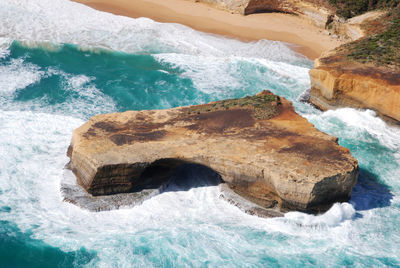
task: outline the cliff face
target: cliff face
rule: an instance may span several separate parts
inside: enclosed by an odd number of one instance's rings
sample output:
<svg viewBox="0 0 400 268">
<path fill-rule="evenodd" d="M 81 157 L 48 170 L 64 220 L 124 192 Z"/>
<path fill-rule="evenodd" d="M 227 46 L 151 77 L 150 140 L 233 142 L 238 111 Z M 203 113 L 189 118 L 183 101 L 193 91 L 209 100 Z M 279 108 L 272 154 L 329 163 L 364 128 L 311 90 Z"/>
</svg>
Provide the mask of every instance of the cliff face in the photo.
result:
<svg viewBox="0 0 400 268">
<path fill-rule="evenodd" d="M 359 25 L 363 37 L 353 42 L 344 45 L 316 60 L 314 69 L 310 71 L 311 84 L 310 101 L 323 110 L 338 107 L 348 106 L 375 110 L 380 116 L 400 125 L 400 6 L 386 13 L 380 12 L 372 12 L 350 19 Z"/>
<path fill-rule="evenodd" d="M 362 36 L 362 31 L 359 26 L 360 18 L 347 21 L 338 17 L 335 13 L 336 9 L 329 4 L 327 0 L 305 0 L 301 1 L 297 0 L 196 0 L 196 2 L 203 2 L 211 5 L 217 8 L 227 10 L 231 12 L 247 15 L 262 12 L 276 12 L 292 14 L 299 16 L 320 28 L 328 31 L 332 34 L 342 39 L 355 40 Z"/>
<path fill-rule="evenodd" d="M 308 211 L 324 211 L 334 202 L 345 201 L 349 199 L 358 174 L 358 165 L 347 149 L 339 146 L 336 138 L 318 131 L 305 119 L 295 113 L 291 103 L 267 92 L 260 95 L 240 99 L 223 101 L 196 106 L 154 111 L 134 111 L 96 116 L 74 131 L 68 155 L 71 159 L 69 166 L 76 176 L 79 184 L 91 194 L 96 196 L 139 191 L 167 184 L 176 167 L 188 162 L 207 166 L 220 175 L 222 180 L 236 193 L 263 208 Z"/>
<path fill-rule="evenodd" d="M 324 64 L 318 61 L 314 69 L 310 71 L 311 85 L 310 102 L 323 110 L 339 107 L 352 107 L 375 110 L 378 114 L 386 119 L 392 119 L 400 123 L 400 72 L 394 72 L 393 70 L 359 64 L 352 62 L 347 62 L 341 61 L 337 63 L 332 63 Z"/>
<path fill-rule="evenodd" d="M 324 8 L 331 8 L 325 1 L 316 1 L 310 0 L 306 1 L 290 0 L 196 0 L 196 2 L 202 2 L 210 4 L 215 6 L 219 8 L 246 15 L 255 13 L 260 12 L 279 12 L 295 14 L 302 14 L 309 8 L 314 8 L 322 10 Z"/>
<path fill-rule="evenodd" d="M 258 12 L 275 12 L 296 13 L 296 8 L 290 0 L 196 0 L 196 2 L 202 2 L 213 5 L 218 8 L 241 14 L 246 15 Z"/>
</svg>

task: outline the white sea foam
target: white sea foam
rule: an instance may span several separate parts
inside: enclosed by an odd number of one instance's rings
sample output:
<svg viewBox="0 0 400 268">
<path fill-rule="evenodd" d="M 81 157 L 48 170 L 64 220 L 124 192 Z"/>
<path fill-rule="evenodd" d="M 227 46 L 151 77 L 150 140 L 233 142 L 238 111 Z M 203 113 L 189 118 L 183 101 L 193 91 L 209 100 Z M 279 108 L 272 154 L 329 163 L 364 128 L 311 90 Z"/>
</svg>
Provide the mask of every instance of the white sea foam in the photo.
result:
<svg viewBox="0 0 400 268">
<path fill-rule="evenodd" d="M 360 140 L 360 147 L 377 144 L 387 149 L 388 159 L 395 157 L 394 164 L 374 158 L 373 152 L 354 149 L 364 165 L 376 162 L 378 178 L 388 184 L 389 192 L 395 196 L 388 202 L 395 205 L 377 205 L 356 212 L 350 203 L 336 204 L 327 213 L 316 216 L 293 212 L 276 219 L 262 219 L 245 214 L 237 208 L 218 198 L 218 188 L 214 186 L 194 188 L 184 192 L 173 189 L 155 197 L 134 208 L 96 213 L 87 212 L 73 205 L 61 201 L 60 188 L 64 165 L 69 161 L 65 154 L 73 129 L 84 122 L 73 117 L 50 114 L 66 108 L 72 116 L 81 117 L 85 109 L 91 112 L 114 110 L 112 101 L 91 85 L 92 77 L 68 74 L 51 68 L 41 72 L 34 65 L 15 62 L 15 67 L 5 66 L 0 81 L 10 82 L 0 89 L 11 93 L 53 74 L 61 75 L 65 81 L 65 89 L 76 92 L 90 103 L 78 100 L 48 107 L 36 102 L 29 103 L 33 110 L 45 112 L 14 111 L 22 108 L 15 101 L 1 107 L 12 111 L 0 111 L 0 206 L 10 206 L 10 212 L 1 214 L 3 220 L 14 222 L 23 231 L 32 231 L 34 237 L 67 251 L 86 248 L 97 252 L 100 262 L 92 265 L 101 267 L 120 266 L 172 266 L 176 265 L 199 266 L 246 266 L 256 263 L 261 264 L 268 258 L 274 259 L 277 266 L 337 266 L 354 260 L 355 265 L 364 262 L 365 266 L 382 266 L 381 258 L 398 259 L 400 234 L 399 224 L 400 216 L 399 206 L 400 184 L 398 180 L 400 167 L 399 129 L 389 127 L 370 111 L 343 109 L 321 113 L 309 108 L 307 116 L 320 129 L 344 138 Z M 204 92 L 211 92 L 212 83 L 221 88 L 243 88 L 256 91 L 266 86 L 294 100 L 309 84 L 306 65 L 282 44 L 266 41 L 247 43 L 199 33 L 186 27 L 172 24 L 159 24 L 147 19 L 129 19 L 95 11 L 75 3 L 58 0 L 23 1 L 19 0 L 1 0 L 0 5 L 0 36 L 7 37 L 0 40 L 6 49 L 12 39 L 27 40 L 26 44 L 34 45 L 46 41 L 57 43 L 74 43 L 87 47 L 101 47 L 130 52 L 164 52 L 155 59 L 176 66 Z M 8 80 L 8 76 L 23 79 L 18 83 Z M 213 72 L 214 76 L 209 75 L 207 67 Z M 301 108 L 303 104 L 294 103 Z"/>
<path fill-rule="evenodd" d="M 345 126 L 345 130 L 353 139 L 362 138 L 360 132 L 368 133 L 382 144 L 394 150 L 398 150 L 400 147 L 400 128 L 390 126 L 377 116 L 375 112 L 371 110 L 360 110 L 349 108 L 340 108 L 342 109 L 330 110 L 319 116 L 318 120 L 322 120 L 321 124 L 333 124 L 332 119 L 340 120 Z M 316 116 L 311 114 L 308 119 L 313 120 Z M 325 126 L 329 128 L 331 126 Z"/>
<path fill-rule="evenodd" d="M 27 112 L 0 112 L 0 148 L 5 149 L 0 152 L 0 188 L 2 192 L 0 196 L 0 205 L 11 207 L 10 213 L 4 215 L 3 220 L 10 220 L 16 223 L 23 230 L 34 230 L 34 236 L 66 250 L 77 249 L 83 246 L 89 249 L 97 250 L 104 261 L 118 252 L 125 251 L 120 243 L 130 243 L 122 237 L 131 236 L 138 232 L 178 232 L 191 226 L 205 231 L 211 228 L 216 228 L 215 221 L 245 220 L 240 210 L 223 201 L 218 198 L 218 188 L 214 186 L 192 189 L 188 191 L 171 191 L 150 199 L 140 206 L 130 209 L 97 213 L 90 213 L 71 204 L 62 202 L 59 189 L 63 171 L 63 167 L 67 161 L 65 150 L 69 142 L 71 131 L 83 121 L 69 117 Z M 105 245 L 114 247 L 108 250 L 104 250 Z"/>
<path fill-rule="evenodd" d="M 176 68 L 182 71 L 181 77 L 192 79 L 195 88 L 209 94 L 217 94 L 222 90 L 225 95 L 229 91 L 234 92 L 234 89 L 241 87 L 244 81 L 239 78 L 240 70 L 237 70 L 239 62 L 232 57 L 199 56 L 187 55 L 183 54 L 170 53 L 166 54 L 158 54 L 153 57 L 161 63 L 169 64 L 174 68 Z"/>
<path fill-rule="evenodd" d="M 221 98 L 233 97 L 245 93 L 250 94 L 254 94 L 265 89 L 275 91 L 279 89 L 280 93 L 290 98 L 295 99 L 298 94 L 309 87 L 308 68 L 294 65 L 282 62 L 273 62 L 275 61 L 259 58 L 248 58 L 236 56 L 225 56 L 221 57 L 213 56 L 191 55 L 172 53 L 154 54 L 154 58 L 163 64 L 168 64 L 182 72 L 181 77 L 188 78 L 192 81 L 196 89 L 208 94 L 212 94 Z"/>
<path fill-rule="evenodd" d="M 8 44 L 14 39 L 21 40 L 25 46 L 40 46 L 48 50 L 57 49 L 57 44 L 68 43 L 76 44 L 85 49 L 95 50 L 99 47 L 133 53 L 156 53 L 156 58 L 163 63 L 167 62 L 184 71 L 180 76 L 191 79 L 196 89 L 219 98 L 233 97 L 248 94 L 253 94 L 266 88 L 276 92 L 276 85 L 295 97 L 297 90 L 306 90 L 302 87 L 307 85 L 307 68 L 295 66 L 310 66 L 310 62 L 299 56 L 282 43 L 263 40 L 257 42 L 247 43 L 236 40 L 198 32 L 182 25 L 158 23 L 146 18 L 135 19 L 118 16 L 94 10 L 84 5 L 64 0 L 41 0 L 33 2 L 26 0 L 5 0 L 0 3 L 0 36 L 4 36 L 3 41 Z M 79 94 L 91 94 L 90 99 L 94 100 L 92 92 L 100 93 L 93 87 L 88 87 Z M 93 102 L 92 108 L 101 107 L 113 101 L 108 100 Z M 41 108 L 43 102 L 34 100 L 31 106 L 36 110 L 46 111 Z M 159 101 L 167 107 L 171 106 L 166 99 Z M 53 104 L 53 107 L 64 109 L 71 103 L 67 102 L 63 108 Z M 10 87 L 10 83 L 5 79 L 6 84 Z M 107 109 L 102 112 L 112 111 Z M 281 66 L 275 66 L 274 62 Z M 293 74 L 297 76 L 291 78 Z"/>
<path fill-rule="evenodd" d="M 36 65 L 24 63 L 22 59 L 15 59 L 10 62 L 10 64 L 6 65 L 0 66 L 0 95 L 8 94 L 7 95 L 14 93 L 17 89 L 22 89 L 30 85 L 39 81 L 44 74 L 44 72 L 40 71 Z"/>
<path fill-rule="evenodd" d="M 344 248 L 348 247 L 372 254 L 383 255 L 376 246 L 382 246 L 382 240 L 365 240 L 363 228 L 369 221 L 374 224 L 373 231 L 386 226 L 384 222 L 373 218 L 393 215 L 393 211 L 386 209 L 381 216 L 371 212 L 364 213 L 363 218 L 356 220 L 354 208 L 349 203 L 335 204 L 327 213 L 316 216 L 295 212 L 287 213 L 284 218 L 270 219 L 262 219 L 245 214 L 219 197 L 218 187 L 214 186 L 194 188 L 184 191 L 174 188 L 145 202 L 141 205 L 133 208 L 95 213 L 88 212 L 68 203 L 62 202 L 59 189 L 63 173 L 63 167 L 67 161 L 65 154 L 72 130 L 84 121 L 70 117 L 27 112 L 0 112 L 0 148 L 6 149 L 0 152 L 0 206 L 10 206 L 11 212 L 2 215 L 2 219 L 14 221 L 22 231 L 32 230 L 34 237 L 65 250 L 76 250 L 82 247 L 96 251 L 100 260 L 95 266 L 126 265 L 134 263 L 140 265 L 151 265 L 151 257 L 140 254 L 141 247 L 148 248 L 150 256 L 162 256 L 166 260 L 170 258 L 176 264 L 189 261 L 192 265 L 200 264 L 208 259 L 211 263 L 245 265 L 246 259 L 238 260 L 235 256 L 251 250 L 253 258 L 266 250 L 271 254 L 285 258 L 281 250 L 293 254 L 305 252 L 303 247 L 310 248 L 312 254 L 322 254 L 337 247 Z M 192 255 L 195 248 L 201 249 L 203 253 L 197 251 L 196 256 Z M 265 244 L 260 236 L 273 244 Z M 173 258 L 178 251 L 179 261 Z M 193 181 L 199 179 L 192 176 Z M 260 241 L 254 239 L 255 234 Z M 368 234 L 367 239 L 373 238 Z"/>
<path fill-rule="evenodd" d="M 305 116 L 320 129 L 328 133 L 339 137 L 339 142 L 351 148 L 353 156 L 359 161 L 361 171 L 358 185 L 354 189 L 350 202 L 358 209 L 363 210 L 362 214 L 366 219 L 359 228 L 367 231 L 368 228 L 376 230 L 376 226 L 387 230 L 392 228 L 376 219 L 380 217 L 389 219 L 393 216 L 393 219 L 400 218 L 400 211 L 396 206 L 396 201 L 400 195 L 400 128 L 388 125 L 371 110 L 360 110 L 348 108 L 343 108 L 326 112 L 319 114 L 309 114 Z M 384 241 L 379 241 L 383 238 L 378 238 L 377 244 L 384 244 Z M 372 227 L 372 222 L 376 225 Z"/>
<path fill-rule="evenodd" d="M 385 180 L 390 181 L 396 180 L 400 175 L 400 170 L 397 168 L 391 171 L 387 168 L 391 161 L 391 167 L 400 166 L 400 128 L 395 126 L 391 126 L 378 117 L 374 111 L 370 110 L 360 110 L 349 108 L 343 108 L 332 110 L 319 114 L 309 114 L 305 116 L 319 128 L 324 130 L 329 133 L 347 140 L 351 140 L 359 144 L 368 144 L 373 145 L 378 143 L 389 150 L 382 157 L 387 158 L 380 160 L 387 162 L 384 165 L 378 161 L 372 161 L 372 159 L 378 160 L 378 151 L 373 151 L 373 148 L 365 147 L 366 152 L 358 156 L 362 162 L 366 163 L 377 172 L 385 174 Z"/>
<path fill-rule="evenodd" d="M 23 58 L 18 59 L 12 59 L 9 64 L 0 65 L 0 92 L 1 108 L 4 110 L 32 110 L 50 113 L 75 115 L 77 117 L 86 117 L 100 113 L 108 112 L 112 112 L 116 110 L 114 101 L 111 97 L 106 95 L 96 88 L 92 82 L 95 78 L 82 75 L 73 75 L 51 67 L 44 69 L 40 69 L 37 65 L 25 62 Z M 70 98 L 61 103 L 54 103 L 50 105 L 44 105 L 49 101 L 44 97 L 27 101 L 17 102 L 14 99 L 14 93 L 18 90 L 23 89 L 53 75 L 61 76 L 64 82 L 63 90 L 74 92 L 76 95 L 71 94 Z"/>
<path fill-rule="evenodd" d="M 293 222 L 302 226 L 336 226 L 347 220 L 349 220 L 353 218 L 355 214 L 355 209 L 351 204 L 347 203 L 340 204 L 335 204 L 325 213 L 321 215 L 316 216 L 298 212 L 290 212 L 285 214 L 285 218 L 292 222 Z"/>
<path fill-rule="evenodd" d="M 72 43 L 88 48 L 93 47 L 99 47 L 133 53 L 144 52 L 162 52 L 198 55 L 227 56 L 257 57 L 266 58 L 276 61 L 295 62 L 303 64 L 309 62 L 279 42 L 263 40 L 257 42 L 247 43 L 236 40 L 198 32 L 179 24 L 168 24 L 158 23 L 146 18 L 133 19 L 101 12 L 80 4 L 63 0 L 42 0 L 38 1 L 20 0 L 2 0 L 0 4 L 0 36 L 13 40 L 24 40 L 33 45 L 37 42 Z"/>
<path fill-rule="evenodd" d="M 11 43 L 7 40 L 2 38 L 0 38 L 0 60 L 4 59 L 5 57 L 9 55 L 10 51 L 8 50 L 8 46 L 9 47 Z"/>
<path fill-rule="evenodd" d="M 179 251 L 182 259 L 190 259 L 193 248 L 203 248 L 208 257 L 216 264 L 221 255 L 234 260 L 234 252 L 215 250 L 219 247 L 230 248 L 241 251 L 252 247 L 251 241 L 246 239 L 246 228 L 250 227 L 268 232 L 281 232 L 294 235 L 304 226 L 316 225 L 334 227 L 352 218 L 355 210 L 347 203 L 335 205 L 328 213 L 320 216 L 312 216 L 299 213 L 286 214 L 284 219 L 266 220 L 244 214 L 237 208 L 219 198 L 219 189 L 215 186 L 193 188 L 184 192 L 174 188 L 162 194 L 145 201 L 142 205 L 133 208 L 96 213 L 88 212 L 68 203 L 62 202 L 59 189 L 63 173 L 63 167 L 67 161 L 65 154 L 72 130 L 84 121 L 70 117 L 27 112 L 0 112 L 0 148 L 4 148 L 0 154 L 0 188 L 2 192 L 0 196 L 0 206 L 10 206 L 11 211 L 3 216 L 3 220 L 10 220 L 16 223 L 22 231 L 34 230 L 34 237 L 65 250 L 77 250 L 83 246 L 90 250 L 96 250 L 103 266 L 130 263 L 137 257 L 143 258 L 143 265 L 150 260 L 144 256 L 132 255 L 140 243 L 150 247 L 157 252 L 162 249 L 155 245 L 162 242 L 162 247 L 169 252 Z M 263 244 L 256 244 L 254 249 L 261 250 Z M 194 263 L 202 260 L 200 255 L 195 258 Z M 186 243 L 190 243 L 189 248 L 182 246 Z M 206 243 L 210 248 L 204 248 Z"/>
</svg>

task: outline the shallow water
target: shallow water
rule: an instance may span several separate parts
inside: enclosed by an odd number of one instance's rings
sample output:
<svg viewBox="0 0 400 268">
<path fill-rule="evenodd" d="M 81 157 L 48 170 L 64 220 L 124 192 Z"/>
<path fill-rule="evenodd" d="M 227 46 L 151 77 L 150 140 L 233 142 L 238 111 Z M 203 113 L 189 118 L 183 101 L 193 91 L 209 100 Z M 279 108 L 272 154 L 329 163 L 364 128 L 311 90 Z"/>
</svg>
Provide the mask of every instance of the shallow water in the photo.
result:
<svg viewBox="0 0 400 268">
<path fill-rule="evenodd" d="M 400 266 L 400 130 L 387 125 L 372 112 L 347 108 L 323 113 L 300 101 L 309 88 L 308 72 L 312 63 L 289 49 L 284 43 L 265 41 L 247 43 L 197 32 L 181 25 L 157 23 L 148 19 L 132 19 L 99 12 L 78 4 L 62 0 L 2 0 L 0 4 L 0 266 L 13 267 L 93 266 L 98 267 L 123 266 L 197 266 L 324 266 L 328 267 L 347 266 Z M 65 155 L 73 130 L 95 114 L 131 110 L 168 108 L 254 94 L 264 89 L 268 89 L 293 101 L 297 111 L 323 131 L 338 137 L 340 144 L 348 148 L 360 162 L 361 174 L 349 203 L 336 204 L 326 214 L 314 216 L 296 212 L 287 213 L 283 218 L 263 219 L 247 215 L 218 197 L 220 192 L 201 169 L 191 169 L 179 174 L 185 183 L 178 185 L 136 207 L 113 211 L 93 213 L 61 201 L 60 184 L 68 159 Z M 202 187 L 195 187 L 198 181 L 204 182 Z"/>
</svg>

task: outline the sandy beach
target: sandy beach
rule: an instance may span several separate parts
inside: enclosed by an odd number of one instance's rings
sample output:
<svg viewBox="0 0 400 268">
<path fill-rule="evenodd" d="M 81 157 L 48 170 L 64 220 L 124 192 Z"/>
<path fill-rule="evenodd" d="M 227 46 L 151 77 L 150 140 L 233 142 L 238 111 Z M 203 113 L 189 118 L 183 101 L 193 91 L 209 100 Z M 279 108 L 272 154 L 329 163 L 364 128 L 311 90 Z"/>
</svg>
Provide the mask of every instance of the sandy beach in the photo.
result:
<svg viewBox="0 0 400 268">
<path fill-rule="evenodd" d="M 238 14 L 232 14 L 226 11 L 216 9 L 205 4 L 184 0 L 165 0 L 161 1 L 153 0 L 116 0 L 112 1 L 104 0 L 76 0 L 76 2 L 82 3 L 99 10 L 113 13 L 117 15 L 129 16 L 134 18 L 145 17 L 161 22 L 176 23 L 183 24 L 200 31 L 236 38 L 246 41 L 253 41 L 262 39 L 275 40 L 289 43 L 297 51 L 312 59 L 319 57 L 322 52 L 332 49 L 341 44 L 341 42 L 331 37 L 321 29 L 312 25 L 304 19 L 293 15 L 276 13 L 270 13 L 254 14 L 245 16 Z"/>
</svg>

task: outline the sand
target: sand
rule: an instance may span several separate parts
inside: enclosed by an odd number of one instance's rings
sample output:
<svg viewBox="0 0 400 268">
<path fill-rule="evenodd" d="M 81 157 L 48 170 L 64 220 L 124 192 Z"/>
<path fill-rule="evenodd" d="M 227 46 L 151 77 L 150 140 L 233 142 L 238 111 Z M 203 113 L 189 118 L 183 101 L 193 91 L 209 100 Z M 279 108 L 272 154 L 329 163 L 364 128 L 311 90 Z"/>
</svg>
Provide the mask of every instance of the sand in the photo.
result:
<svg viewBox="0 0 400 268">
<path fill-rule="evenodd" d="M 290 14 L 271 13 L 253 14 L 245 16 L 217 9 L 202 3 L 198 3 L 186 0 L 115 0 L 111 1 L 107 0 L 75 0 L 79 2 L 99 10 L 113 13 L 117 15 L 129 16 L 134 18 L 141 17 L 146 17 L 160 22 L 179 23 L 200 31 L 236 38 L 246 41 L 251 41 L 263 39 L 282 41 L 291 44 L 292 48 L 311 59 L 317 58 L 324 52 L 332 49 L 340 45 L 340 41 L 330 36 L 323 30 L 311 24 L 306 20 Z"/>
</svg>

